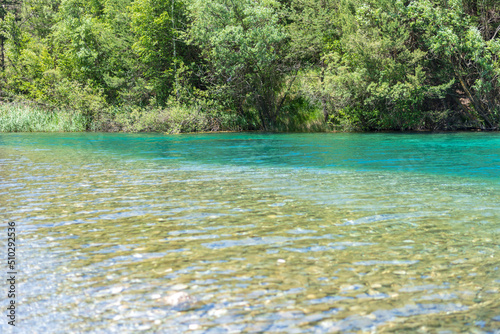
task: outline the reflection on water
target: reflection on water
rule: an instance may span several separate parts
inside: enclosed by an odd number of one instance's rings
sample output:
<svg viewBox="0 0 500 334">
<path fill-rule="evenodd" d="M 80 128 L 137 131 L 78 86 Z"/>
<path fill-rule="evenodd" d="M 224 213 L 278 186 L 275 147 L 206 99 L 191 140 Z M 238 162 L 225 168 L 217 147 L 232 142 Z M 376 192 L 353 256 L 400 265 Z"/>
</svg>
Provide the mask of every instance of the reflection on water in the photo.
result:
<svg viewBox="0 0 500 334">
<path fill-rule="evenodd" d="M 479 134 L 423 135 L 281 135 L 235 134 L 175 136 L 80 134 L 9 134 L 0 136 L 0 212 L 2 220 L 16 220 L 21 238 L 18 254 L 21 271 L 18 333 L 136 333 L 210 333 L 267 332 L 310 333 L 374 331 L 380 332 L 497 333 L 500 326 L 500 264 L 499 257 L 500 207 L 500 136 Z M 186 302 L 171 302 L 178 296 L 189 298 Z M 8 330 L 5 319 L 1 321 L 2 333 Z"/>
</svg>

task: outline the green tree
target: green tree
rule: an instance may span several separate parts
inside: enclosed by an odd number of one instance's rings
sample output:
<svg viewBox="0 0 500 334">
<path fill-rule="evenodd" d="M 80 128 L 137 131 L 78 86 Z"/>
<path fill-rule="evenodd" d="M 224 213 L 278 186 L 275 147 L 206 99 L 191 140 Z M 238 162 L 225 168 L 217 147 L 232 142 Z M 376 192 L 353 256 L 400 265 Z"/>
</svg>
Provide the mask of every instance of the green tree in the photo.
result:
<svg viewBox="0 0 500 334">
<path fill-rule="evenodd" d="M 64 76 L 85 85 L 89 85 L 103 90 L 109 101 L 113 102 L 119 100 L 119 91 L 126 86 L 126 80 L 131 79 L 132 66 L 134 66 L 131 48 L 133 42 L 130 30 L 130 20 L 127 15 L 126 7 L 130 4 L 130 0 L 95 0 L 90 2 L 78 0 L 63 0 L 59 8 L 57 22 L 53 27 L 51 39 L 58 57 L 58 65 Z"/>
<path fill-rule="evenodd" d="M 422 42 L 434 59 L 436 64 L 440 64 L 444 71 L 438 72 L 434 79 L 441 81 L 453 79 L 456 83 L 448 93 L 453 97 L 472 126 L 488 129 L 497 129 L 500 121 L 500 83 L 499 79 L 500 71 L 500 4 L 496 1 L 468 1 L 454 0 L 433 2 L 429 0 L 420 0 L 411 2 L 409 9 L 409 15 L 414 21 L 415 29 L 420 33 Z"/>
<path fill-rule="evenodd" d="M 401 130 L 426 128 L 430 111 L 428 101 L 442 98 L 444 93 L 451 85 L 451 81 L 437 83 L 433 81 L 427 52 L 416 43 L 411 19 L 407 15 L 407 6 L 400 0 L 344 0 L 339 3 L 337 18 L 337 25 L 339 29 L 339 39 L 333 41 L 324 56 L 328 66 L 325 76 L 326 89 L 329 93 L 328 100 L 332 113 L 332 122 L 336 124 L 347 124 L 351 127 L 365 130 L 388 129 Z"/>
<path fill-rule="evenodd" d="M 135 40 L 133 48 L 140 61 L 145 78 L 150 82 L 158 103 L 162 105 L 166 103 L 170 95 L 178 93 L 177 80 L 178 75 L 177 70 L 185 62 L 189 63 L 196 58 L 193 48 L 186 45 L 180 35 L 186 29 L 187 21 L 186 10 L 184 2 L 179 0 L 162 0 L 158 1 L 148 0 L 135 0 L 130 7 L 132 22 L 132 30 L 135 34 Z"/>
<path fill-rule="evenodd" d="M 271 129 L 275 125 L 283 97 L 279 96 L 284 78 L 290 69 L 285 63 L 287 35 L 280 21 L 278 13 L 279 3 L 273 0 L 245 0 L 241 1 L 223 0 L 197 0 L 191 6 L 193 21 L 189 33 L 190 41 L 201 48 L 204 56 L 209 65 L 206 75 L 207 81 L 214 94 L 221 99 L 225 100 L 243 116 L 250 117 L 252 109 L 257 111 L 261 126 L 265 129 Z"/>
<path fill-rule="evenodd" d="M 14 30 L 8 25 L 12 25 L 14 21 L 18 19 L 19 16 L 20 2 L 19 0 L 0 0 L 0 24 L 2 27 L 0 33 L 0 66 L 3 72 L 5 69 L 5 42 L 8 37 L 10 31 L 10 35 Z M 10 17 L 7 15 L 10 14 Z"/>
<path fill-rule="evenodd" d="M 325 121 L 328 121 L 329 115 L 329 110 L 327 101 L 328 97 L 325 84 L 325 71 L 327 67 L 327 61 L 325 57 L 328 53 L 338 45 L 339 34 L 340 30 L 337 24 L 338 0 L 292 0 L 287 11 L 289 22 L 287 26 L 287 30 L 290 36 L 290 48 L 288 57 L 293 57 L 295 63 L 300 64 L 302 77 L 301 88 L 303 94 L 307 95 L 313 101 L 320 101 Z"/>
</svg>

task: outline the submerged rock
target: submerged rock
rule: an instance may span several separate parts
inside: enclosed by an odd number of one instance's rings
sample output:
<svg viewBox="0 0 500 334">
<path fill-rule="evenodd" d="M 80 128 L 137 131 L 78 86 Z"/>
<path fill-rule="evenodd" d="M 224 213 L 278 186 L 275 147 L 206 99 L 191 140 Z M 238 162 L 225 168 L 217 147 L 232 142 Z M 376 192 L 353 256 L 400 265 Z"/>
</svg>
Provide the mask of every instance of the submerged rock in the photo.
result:
<svg viewBox="0 0 500 334">
<path fill-rule="evenodd" d="M 177 291 L 179 292 L 172 293 L 160 299 L 164 304 L 171 306 L 178 309 L 188 309 L 193 307 L 198 301 L 196 297 L 192 296 L 187 293 L 183 291 Z"/>
</svg>

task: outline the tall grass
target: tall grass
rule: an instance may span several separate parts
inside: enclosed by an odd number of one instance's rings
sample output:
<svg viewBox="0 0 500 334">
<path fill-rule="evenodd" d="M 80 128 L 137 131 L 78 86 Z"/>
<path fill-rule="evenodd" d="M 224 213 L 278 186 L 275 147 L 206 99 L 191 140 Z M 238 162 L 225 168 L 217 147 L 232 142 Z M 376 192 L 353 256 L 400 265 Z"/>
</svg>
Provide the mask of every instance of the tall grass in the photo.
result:
<svg viewBox="0 0 500 334">
<path fill-rule="evenodd" d="M 58 111 L 47 111 L 35 106 L 12 103 L 0 104 L 0 132 L 77 132 L 86 130 L 87 119 L 78 112 Z"/>
</svg>

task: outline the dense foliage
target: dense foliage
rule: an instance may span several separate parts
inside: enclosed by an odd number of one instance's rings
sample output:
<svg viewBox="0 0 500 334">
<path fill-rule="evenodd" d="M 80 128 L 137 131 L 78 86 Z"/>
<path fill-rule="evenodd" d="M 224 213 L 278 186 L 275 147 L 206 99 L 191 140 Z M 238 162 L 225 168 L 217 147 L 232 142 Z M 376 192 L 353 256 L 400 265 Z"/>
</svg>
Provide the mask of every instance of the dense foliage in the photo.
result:
<svg viewBox="0 0 500 334">
<path fill-rule="evenodd" d="M 0 97 L 4 106 L 0 108 L 0 119 L 15 119 L 8 113 L 21 112 L 19 106 L 30 104 L 29 110 L 37 110 L 36 115 L 63 115 L 70 122 L 71 115 L 88 130 L 161 131 L 253 130 L 258 129 L 285 131 L 326 130 L 410 130 L 499 129 L 500 122 L 500 0 L 191 0 L 0 0 Z M 48 119 L 47 116 L 34 116 L 29 119 Z"/>
</svg>

